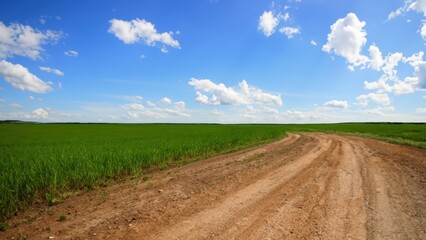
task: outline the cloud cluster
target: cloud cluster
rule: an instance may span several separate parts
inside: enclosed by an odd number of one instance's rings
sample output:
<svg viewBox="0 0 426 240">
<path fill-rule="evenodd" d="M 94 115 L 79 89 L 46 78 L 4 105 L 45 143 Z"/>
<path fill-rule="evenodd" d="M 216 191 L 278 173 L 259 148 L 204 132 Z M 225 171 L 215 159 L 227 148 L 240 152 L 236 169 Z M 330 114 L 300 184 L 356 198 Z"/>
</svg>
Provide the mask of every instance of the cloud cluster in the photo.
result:
<svg viewBox="0 0 426 240">
<path fill-rule="evenodd" d="M 0 20 L 0 59 L 5 59 L 11 57 L 15 55 L 21 56 L 28 57 L 32 59 L 41 59 L 40 53 L 45 49 L 41 46 L 51 42 L 56 42 L 64 35 L 60 32 L 48 30 L 43 32 L 36 29 L 34 29 L 30 26 L 14 23 L 7 26 L 2 22 Z"/>
<path fill-rule="evenodd" d="M 174 107 L 159 107 L 150 101 L 147 101 L 147 107 L 140 103 L 135 102 L 121 105 L 121 108 L 127 111 L 127 115 L 132 119 L 139 119 L 143 117 L 157 119 L 166 119 L 170 117 L 190 117 L 189 111 L 185 109 L 185 102 L 181 101 L 173 102 L 170 98 L 165 97 L 160 100 L 161 104 L 170 105 L 174 105 Z"/>
<path fill-rule="evenodd" d="M 367 68 L 382 72 L 381 76 L 378 80 L 369 82 L 370 81 L 364 81 L 364 88 L 370 90 L 376 90 L 377 94 L 389 92 L 398 95 L 411 93 L 420 89 L 426 88 L 424 77 L 425 73 L 423 65 L 424 61 L 422 59 L 423 53 L 410 57 L 404 57 L 402 53 L 398 52 L 390 53 L 384 57 L 378 46 L 374 44 L 370 45 L 368 49 L 369 53 L 369 57 L 362 54 L 363 48 L 367 42 L 367 34 L 364 28 L 366 24 L 364 21 L 360 21 L 355 13 L 349 13 L 346 17 L 339 19 L 330 27 L 331 31 L 328 35 L 327 42 L 323 47 L 323 51 L 344 57 L 348 63 L 348 68 L 353 71 L 357 66 L 362 69 Z M 401 62 L 410 64 L 415 69 L 412 77 L 399 78 L 397 68 Z"/>
<path fill-rule="evenodd" d="M 5 81 L 9 83 L 15 88 L 25 91 L 29 91 L 39 93 L 46 93 L 53 90 L 51 86 L 33 74 L 26 68 L 19 64 L 14 64 L 5 60 L 16 55 L 30 58 L 34 60 L 43 59 L 40 55 L 44 50 L 42 46 L 48 43 L 55 43 L 63 36 L 62 32 L 53 31 L 49 30 L 45 31 L 34 29 L 30 26 L 14 23 L 7 26 L 2 22 L 0 20 L 0 75 Z M 40 67 L 41 70 L 60 75 L 64 74 L 59 70 L 46 67 Z"/>
<path fill-rule="evenodd" d="M 53 90 L 51 86 L 34 75 L 28 71 L 28 69 L 23 66 L 19 64 L 13 64 L 4 60 L 0 61 L 0 75 L 15 88 L 22 90 L 25 90 L 37 93 L 45 93 L 49 92 Z"/>
<path fill-rule="evenodd" d="M 258 30 L 263 32 L 263 34 L 267 37 L 271 36 L 273 34 L 280 23 L 280 20 L 283 20 L 285 22 L 289 20 L 290 16 L 288 12 L 283 13 L 274 13 L 274 11 L 264 11 L 262 15 L 259 17 L 258 26 Z M 294 37 L 294 35 L 299 34 L 301 33 L 300 28 L 296 27 L 284 26 L 279 29 L 279 32 L 285 35 L 290 39 Z"/>
<path fill-rule="evenodd" d="M 251 86 L 244 80 L 239 83 L 239 88 L 236 89 L 231 87 L 227 87 L 222 83 L 217 84 L 208 79 L 201 79 L 191 78 L 188 84 L 194 87 L 196 91 L 196 96 L 195 100 L 200 103 L 208 105 L 249 105 L 253 104 L 258 105 L 270 105 L 281 106 L 282 104 L 281 96 L 268 93 L 266 93 L 262 90 L 258 88 Z M 204 95 L 209 93 L 210 97 L 206 95 Z M 204 92 L 205 94 L 201 93 Z"/>
<path fill-rule="evenodd" d="M 133 44 L 142 41 L 149 46 L 153 46 L 157 43 L 161 43 L 161 44 L 176 48 L 180 48 L 179 42 L 173 38 L 173 32 L 167 32 L 159 33 L 155 27 L 155 25 L 143 19 L 136 19 L 129 21 L 114 19 L 110 19 L 110 27 L 108 32 L 114 34 L 115 36 L 126 44 Z M 164 47 L 161 49 L 165 49 Z"/>
</svg>

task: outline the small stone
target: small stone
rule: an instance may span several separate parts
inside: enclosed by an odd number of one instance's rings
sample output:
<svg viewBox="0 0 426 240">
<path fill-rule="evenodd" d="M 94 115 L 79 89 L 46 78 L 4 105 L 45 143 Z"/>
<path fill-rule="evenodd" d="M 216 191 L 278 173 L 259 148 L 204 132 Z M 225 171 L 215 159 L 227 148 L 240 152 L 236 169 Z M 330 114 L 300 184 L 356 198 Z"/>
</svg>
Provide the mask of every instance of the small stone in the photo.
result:
<svg viewBox="0 0 426 240">
<path fill-rule="evenodd" d="M 91 235 L 95 236 L 98 234 L 94 233 Z"/>
<path fill-rule="evenodd" d="M 158 192 L 161 193 L 165 190 L 162 189 L 159 189 Z"/>
<path fill-rule="evenodd" d="M 53 236 L 49 236 L 48 239 L 54 239 L 54 237 Z"/>
</svg>

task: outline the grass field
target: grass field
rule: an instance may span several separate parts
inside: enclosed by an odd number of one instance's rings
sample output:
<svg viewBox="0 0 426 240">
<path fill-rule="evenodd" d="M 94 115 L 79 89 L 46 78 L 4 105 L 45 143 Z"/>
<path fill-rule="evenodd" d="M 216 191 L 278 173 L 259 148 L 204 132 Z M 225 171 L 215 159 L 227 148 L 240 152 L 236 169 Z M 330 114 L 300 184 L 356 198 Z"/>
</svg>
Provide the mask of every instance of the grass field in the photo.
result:
<svg viewBox="0 0 426 240">
<path fill-rule="evenodd" d="M 309 131 L 329 131 L 362 134 L 388 140 L 422 147 L 426 147 L 426 124 L 321 124 L 299 125 L 250 125 L 164 124 L 0 124 L 0 220 L 4 220 L 39 199 L 51 205 L 59 200 L 65 193 L 92 188 L 127 176 L 140 175 L 144 168 L 155 165 L 161 167 L 174 163 L 183 163 L 220 153 L 228 152 L 283 137 L 286 132 Z"/>
</svg>

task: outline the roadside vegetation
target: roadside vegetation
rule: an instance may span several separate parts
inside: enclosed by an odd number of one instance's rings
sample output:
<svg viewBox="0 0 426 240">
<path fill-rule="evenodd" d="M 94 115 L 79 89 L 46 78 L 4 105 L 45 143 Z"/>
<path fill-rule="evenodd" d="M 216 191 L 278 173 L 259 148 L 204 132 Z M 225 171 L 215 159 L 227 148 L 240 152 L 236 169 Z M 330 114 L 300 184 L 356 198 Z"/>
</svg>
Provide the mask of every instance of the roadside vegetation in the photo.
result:
<svg viewBox="0 0 426 240">
<path fill-rule="evenodd" d="M 283 137 L 286 132 L 303 132 L 316 131 L 345 133 L 378 138 L 394 142 L 426 148 L 426 124 L 339 124 L 241 125 L 189 124 L 24 124 L 0 124 L 0 223 L 4 225 L 6 220 L 19 211 L 38 201 L 51 205 L 60 202 L 73 192 L 92 188 L 132 176 L 143 176 L 144 169 L 154 166 L 161 168 L 174 164 L 182 164 L 217 154 L 233 151 L 271 141 Z"/>
</svg>

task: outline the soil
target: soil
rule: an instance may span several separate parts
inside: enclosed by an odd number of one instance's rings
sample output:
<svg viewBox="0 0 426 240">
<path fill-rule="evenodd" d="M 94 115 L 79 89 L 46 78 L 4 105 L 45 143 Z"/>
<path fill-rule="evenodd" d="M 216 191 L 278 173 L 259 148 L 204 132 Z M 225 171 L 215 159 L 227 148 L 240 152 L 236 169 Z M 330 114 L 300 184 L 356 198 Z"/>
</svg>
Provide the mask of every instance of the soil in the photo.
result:
<svg viewBox="0 0 426 240">
<path fill-rule="evenodd" d="M 9 223 L 12 227 L 0 233 L 0 239 L 426 239 L 426 150 L 412 147 L 392 144 L 370 139 L 327 134 L 314 133 L 310 134 L 289 134 L 287 138 L 265 145 L 242 151 L 202 160 L 184 166 L 155 171 L 149 174 L 148 179 L 138 178 L 73 196 L 54 206 L 34 206 L 11 219 Z"/>
</svg>

